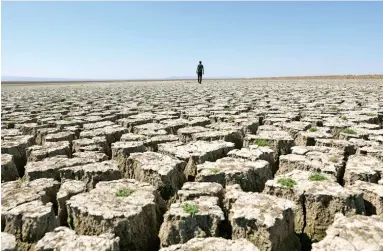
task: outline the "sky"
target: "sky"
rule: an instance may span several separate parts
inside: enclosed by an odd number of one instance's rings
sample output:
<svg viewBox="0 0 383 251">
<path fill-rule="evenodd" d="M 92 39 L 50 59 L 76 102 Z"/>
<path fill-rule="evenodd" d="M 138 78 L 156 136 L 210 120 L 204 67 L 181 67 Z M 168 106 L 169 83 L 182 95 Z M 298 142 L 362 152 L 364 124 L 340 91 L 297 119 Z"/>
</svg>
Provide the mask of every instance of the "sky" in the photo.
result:
<svg viewBox="0 0 383 251">
<path fill-rule="evenodd" d="M 1 12 L 2 58 L 2 76 L 13 76 L 55 78 L 114 79 L 165 78 L 175 76 L 195 76 L 198 62 L 202 61 L 205 68 L 205 77 L 255 77 L 353 74 L 374 74 L 383 73 L 383 2 L 106 2 L 3 2 Z"/>
</svg>

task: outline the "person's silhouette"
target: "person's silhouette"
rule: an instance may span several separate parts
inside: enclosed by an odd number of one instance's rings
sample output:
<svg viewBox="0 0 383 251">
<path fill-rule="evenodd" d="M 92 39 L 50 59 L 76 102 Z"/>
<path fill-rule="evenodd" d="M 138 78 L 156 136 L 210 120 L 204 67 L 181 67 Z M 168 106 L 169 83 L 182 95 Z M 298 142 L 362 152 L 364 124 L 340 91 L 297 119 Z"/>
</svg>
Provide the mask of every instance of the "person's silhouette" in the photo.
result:
<svg viewBox="0 0 383 251">
<path fill-rule="evenodd" d="M 204 73 L 204 66 L 203 66 L 201 61 L 199 61 L 199 65 L 197 66 L 197 70 L 196 72 L 198 76 L 198 83 L 200 83 L 201 85 L 202 81 L 202 76 Z"/>
</svg>

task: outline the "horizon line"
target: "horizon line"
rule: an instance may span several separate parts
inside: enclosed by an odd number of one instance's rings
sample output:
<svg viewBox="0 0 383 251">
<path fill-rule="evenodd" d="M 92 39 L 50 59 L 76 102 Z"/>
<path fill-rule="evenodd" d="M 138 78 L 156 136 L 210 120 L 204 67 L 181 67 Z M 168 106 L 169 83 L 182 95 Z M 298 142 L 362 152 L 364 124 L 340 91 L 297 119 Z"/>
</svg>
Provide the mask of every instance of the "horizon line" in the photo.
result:
<svg viewBox="0 0 383 251">
<path fill-rule="evenodd" d="M 325 79 L 334 79 L 338 78 L 347 79 L 383 79 L 383 74 L 346 74 L 344 75 L 308 75 L 288 76 L 254 77 L 208 77 L 203 79 L 210 80 L 262 80 L 295 79 L 316 79 L 320 78 Z M 46 80 L 4 80 L 3 82 L 3 77 L 14 77 L 12 76 L 2 76 L 1 84 L 24 83 L 62 83 L 69 82 L 67 83 L 76 82 L 116 82 L 153 81 L 177 81 L 198 79 L 195 77 L 182 77 L 154 78 L 150 78 L 146 79 L 142 78 L 138 79 L 77 79 L 55 78 L 50 78 L 55 80 L 50 80 L 47 77 Z M 30 77 L 33 78 L 39 78 L 37 77 Z M 23 78 L 28 78 L 27 76 Z"/>
</svg>

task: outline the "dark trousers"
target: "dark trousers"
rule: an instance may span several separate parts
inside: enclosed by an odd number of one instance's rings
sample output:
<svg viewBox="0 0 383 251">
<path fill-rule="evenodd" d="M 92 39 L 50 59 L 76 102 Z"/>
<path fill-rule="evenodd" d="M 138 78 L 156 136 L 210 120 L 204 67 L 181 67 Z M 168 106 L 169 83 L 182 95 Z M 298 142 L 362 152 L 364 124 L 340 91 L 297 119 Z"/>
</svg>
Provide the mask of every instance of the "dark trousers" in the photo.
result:
<svg viewBox="0 0 383 251">
<path fill-rule="evenodd" d="M 202 81 L 202 72 L 200 73 L 198 73 L 198 82 L 201 83 Z"/>
</svg>

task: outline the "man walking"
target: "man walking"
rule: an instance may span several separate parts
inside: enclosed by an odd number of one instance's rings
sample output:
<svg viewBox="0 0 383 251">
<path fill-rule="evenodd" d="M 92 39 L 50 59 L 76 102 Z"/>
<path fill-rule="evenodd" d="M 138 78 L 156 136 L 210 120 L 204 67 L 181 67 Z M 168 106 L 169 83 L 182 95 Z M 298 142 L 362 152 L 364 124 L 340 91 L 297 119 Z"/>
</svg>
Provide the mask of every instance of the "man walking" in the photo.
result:
<svg viewBox="0 0 383 251">
<path fill-rule="evenodd" d="M 198 83 L 201 84 L 202 82 L 202 76 L 204 73 L 204 68 L 201 61 L 199 61 L 199 65 L 197 67 L 197 72 L 196 72 L 198 75 Z"/>
</svg>

